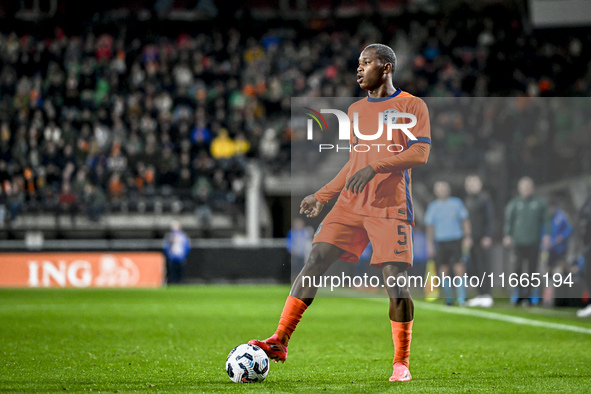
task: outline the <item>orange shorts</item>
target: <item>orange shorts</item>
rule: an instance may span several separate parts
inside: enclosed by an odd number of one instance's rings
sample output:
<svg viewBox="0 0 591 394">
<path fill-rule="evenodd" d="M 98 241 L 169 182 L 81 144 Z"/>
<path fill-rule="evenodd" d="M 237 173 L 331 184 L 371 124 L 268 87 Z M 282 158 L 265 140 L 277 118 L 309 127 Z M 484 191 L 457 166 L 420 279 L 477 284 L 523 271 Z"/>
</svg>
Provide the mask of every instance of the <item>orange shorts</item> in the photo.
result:
<svg viewBox="0 0 591 394">
<path fill-rule="evenodd" d="M 319 226 L 315 234 L 313 243 L 325 242 L 336 246 L 346 251 L 339 260 L 350 262 L 357 262 L 368 244 L 372 243 L 373 253 L 370 265 L 379 265 L 389 262 L 402 262 L 411 267 L 413 262 L 412 225 L 409 221 L 392 218 L 371 217 L 355 214 L 335 205 Z"/>
</svg>

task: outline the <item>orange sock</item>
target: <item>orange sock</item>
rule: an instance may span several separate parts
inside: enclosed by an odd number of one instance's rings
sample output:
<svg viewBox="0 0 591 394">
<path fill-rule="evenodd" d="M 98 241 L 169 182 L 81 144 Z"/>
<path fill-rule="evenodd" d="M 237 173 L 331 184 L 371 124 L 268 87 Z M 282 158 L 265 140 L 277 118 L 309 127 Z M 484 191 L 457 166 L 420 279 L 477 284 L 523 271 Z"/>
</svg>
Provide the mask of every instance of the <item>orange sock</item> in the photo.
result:
<svg viewBox="0 0 591 394">
<path fill-rule="evenodd" d="M 302 300 L 294 297 L 288 296 L 280 318 L 280 319 L 276 333 L 284 344 L 287 345 L 292 334 L 300 320 L 307 306 Z"/>
<path fill-rule="evenodd" d="M 412 320 L 408 322 L 399 322 L 391 321 L 392 330 L 392 334 L 395 350 L 394 359 L 393 364 L 398 362 L 402 363 L 407 367 L 409 367 L 409 363 L 410 347 L 412 336 L 412 328 L 413 322 Z"/>
</svg>

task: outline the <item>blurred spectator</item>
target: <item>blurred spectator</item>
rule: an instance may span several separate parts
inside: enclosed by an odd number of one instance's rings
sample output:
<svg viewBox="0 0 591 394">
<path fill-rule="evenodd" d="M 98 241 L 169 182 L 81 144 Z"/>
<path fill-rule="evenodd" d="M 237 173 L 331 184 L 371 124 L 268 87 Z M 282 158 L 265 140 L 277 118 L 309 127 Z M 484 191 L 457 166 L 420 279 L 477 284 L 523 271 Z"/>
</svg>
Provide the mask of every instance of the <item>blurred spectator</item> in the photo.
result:
<svg viewBox="0 0 591 394">
<path fill-rule="evenodd" d="M 218 159 L 227 159 L 233 157 L 236 153 L 237 150 L 235 141 L 230 138 L 226 129 L 220 129 L 218 132 L 218 137 L 214 138 L 211 144 L 211 154 L 213 158 Z"/>
<path fill-rule="evenodd" d="M 0 187 L 0 226 L 4 226 L 6 222 L 7 215 L 8 209 L 7 211 L 6 200 L 6 195 L 3 187 Z"/>
<path fill-rule="evenodd" d="M 173 221 L 171 224 L 171 231 L 166 234 L 164 241 L 163 247 L 167 260 L 168 283 L 178 284 L 183 280 L 184 274 L 184 267 L 188 254 L 191 249 L 189 238 L 184 231 L 182 231 L 179 221 Z"/>
<path fill-rule="evenodd" d="M 471 275 L 475 275 L 479 277 L 490 274 L 490 255 L 489 250 L 492 244 L 492 237 L 494 225 L 494 206 L 491 198 L 489 194 L 482 190 L 482 181 L 478 175 L 469 175 L 465 180 L 465 187 L 467 194 L 465 201 L 466 208 L 468 210 L 473 242 L 470 252 L 470 260 L 469 264 Z M 493 299 L 490 293 L 490 283 L 485 281 L 477 288 L 478 296 L 468 301 L 467 306 L 491 307 L 493 304 Z"/>
<path fill-rule="evenodd" d="M 125 187 L 122 181 L 121 182 L 121 177 L 119 173 L 113 173 L 109 181 L 109 197 L 112 202 L 120 202 L 122 198 L 125 191 Z"/>
<path fill-rule="evenodd" d="M 198 221 L 206 231 L 208 229 L 211 223 L 212 213 L 210 206 L 210 201 L 212 190 L 212 186 L 206 177 L 201 176 L 197 179 L 192 188 L 191 191 L 192 196 L 196 204 L 195 214 Z"/>
<path fill-rule="evenodd" d="M 461 199 L 451 196 L 451 188 L 448 182 L 439 181 L 434 184 L 434 193 L 437 199 L 429 204 L 426 211 L 424 221 L 426 225 L 427 247 L 429 258 L 434 257 L 438 272 L 449 277 L 458 276 L 464 276 L 465 268 L 462 261 L 463 249 L 468 250 L 472 245 L 471 230 L 468 212 Z M 454 305 L 452 286 L 448 280 L 442 283 L 446 305 Z M 456 289 L 457 300 L 460 307 L 466 303 L 466 283 L 463 281 Z M 453 271 L 449 269 L 453 266 Z"/>
<path fill-rule="evenodd" d="M 540 243 L 544 250 L 548 250 L 550 246 L 550 222 L 546 202 L 534 194 L 534 181 L 528 177 L 522 177 L 518 183 L 518 189 L 519 195 L 511 200 L 508 204 L 505 211 L 504 239 L 503 240 L 504 246 L 508 248 L 513 245 L 516 258 L 514 273 L 519 277 L 523 274 L 530 275 L 537 272 L 540 247 Z M 522 303 L 528 305 L 537 300 L 533 300 L 532 285 L 516 289 L 511 301 L 516 304 Z M 542 241 L 540 242 L 540 228 L 542 232 Z"/>
<path fill-rule="evenodd" d="M 6 182 L 6 189 L 7 199 L 10 216 L 10 222 L 14 223 L 18 216 L 22 211 L 25 198 L 23 187 L 23 181 L 21 177 L 13 179 L 12 183 Z"/>
<path fill-rule="evenodd" d="M 550 248 L 542 254 L 542 262 L 547 261 L 546 271 L 552 275 L 554 273 L 561 274 L 568 274 L 570 270 L 566 263 L 566 257 L 569 239 L 573 230 L 567 215 L 560 207 L 557 198 L 552 198 L 548 206 L 551 225 L 550 234 Z M 551 305 L 554 295 L 554 285 L 543 289 L 543 297 L 545 305 Z"/>
<path fill-rule="evenodd" d="M 98 222 L 101 216 L 105 210 L 106 202 L 106 197 L 101 189 L 96 187 L 91 183 L 87 183 L 84 188 L 84 198 L 85 210 L 87 215 L 90 220 L 94 222 Z"/>
<path fill-rule="evenodd" d="M 52 204 L 47 197 L 59 189 L 63 180 L 70 181 L 75 189 L 77 172 L 86 167 L 86 177 L 117 203 L 136 194 L 148 199 L 160 193 L 159 184 L 182 188 L 187 184 L 186 167 L 196 176 L 206 176 L 213 188 L 209 205 L 223 197 L 224 203 L 209 209 L 242 210 L 240 194 L 245 177 L 245 160 L 234 158 L 247 155 L 262 159 L 274 173 L 289 172 L 292 141 L 289 118 L 291 97 L 354 97 L 363 94 L 354 82 L 355 65 L 361 48 L 369 42 L 385 42 L 394 48 L 401 64 L 395 78 L 402 88 L 418 96 L 589 96 L 590 36 L 566 31 L 541 36 L 525 27 L 517 11 L 495 3 L 474 7 L 464 2 L 433 13 L 417 13 L 404 8 L 402 16 L 384 17 L 379 28 L 362 22 L 366 17 L 335 18 L 324 31 L 303 28 L 300 21 L 283 21 L 281 27 L 265 31 L 248 19 L 225 31 L 216 21 L 203 20 L 204 32 L 190 35 L 166 24 L 136 21 L 139 33 L 148 28 L 151 34 L 131 34 L 126 23 L 116 24 L 105 35 L 103 25 L 92 20 L 80 21 L 85 31 L 79 36 L 44 30 L 42 26 L 24 35 L 4 30 L 0 34 L 0 182 L 24 176 L 25 169 L 30 168 L 21 209 L 35 203 Z M 538 169 L 535 175 L 549 182 L 567 171 L 584 172 L 591 164 L 581 142 L 588 133 L 584 126 L 566 124 L 562 128 L 540 107 L 537 125 L 506 135 L 511 122 L 536 106 L 520 102 L 499 113 L 490 105 L 470 108 L 470 114 L 488 114 L 496 120 L 490 130 L 476 120 L 485 116 L 442 116 L 433 127 L 433 143 L 439 148 L 432 154 L 432 167 L 444 170 L 483 168 L 483 159 L 500 153 L 501 161 L 512 168 Z M 153 4 L 156 18 L 167 13 L 173 1 L 165 0 Z M 208 2 L 198 2 L 197 9 L 211 16 L 216 14 Z M 113 174 L 118 172 L 122 188 L 112 191 Z M 546 163 L 553 157 L 559 157 L 549 169 Z M 182 163 L 181 154 L 186 154 L 190 163 Z M 229 160 L 241 170 L 230 169 Z M 563 161 L 572 148 L 577 151 Z M 134 178 L 136 186 L 130 187 L 129 180 Z"/>
<path fill-rule="evenodd" d="M 76 215 L 78 211 L 78 199 L 71 189 L 70 183 L 63 183 L 58 199 L 58 203 L 56 211 L 56 220 L 59 227 L 60 223 L 60 218 L 62 214 L 67 214 L 70 216 L 72 224 L 75 224 L 76 219 Z"/>
<path fill-rule="evenodd" d="M 550 245 L 548 261 L 548 270 L 551 271 L 555 268 L 561 268 L 563 271 L 566 267 L 564 266 L 569 240 L 572 233 L 573 229 L 566 213 L 560 208 L 558 200 L 552 199 L 549 205 L 549 215 L 551 224 L 550 229 Z"/>
</svg>

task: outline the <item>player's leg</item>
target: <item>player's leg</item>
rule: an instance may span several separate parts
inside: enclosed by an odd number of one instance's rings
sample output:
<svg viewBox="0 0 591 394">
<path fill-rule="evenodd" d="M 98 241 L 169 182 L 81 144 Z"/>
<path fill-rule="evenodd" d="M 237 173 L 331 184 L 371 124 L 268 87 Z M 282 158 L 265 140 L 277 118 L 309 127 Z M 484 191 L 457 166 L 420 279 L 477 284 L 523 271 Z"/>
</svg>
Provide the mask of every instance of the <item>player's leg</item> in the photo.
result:
<svg viewBox="0 0 591 394">
<path fill-rule="evenodd" d="M 515 261 L 515 266 L 513 272 L 517 278 L 521 277 L 523 270 L 523 265 L 525 257 L 524 246 L 519 245 L 515 245 L 514 249 Z M 513 293 L 512 299 L 512 303 L 516 305 L 520 304 L 525 298 L 525 293 L 523 289 L 518 285 L 515 289 L 511 289 Z"/>
<path fill-rule="evenodd" d="M 484 249 L 480 243 L 480 240 L 474 240 L 474 244 L 471 248 L 470 253 L 470 266 L 472 269 L 472 274 L 481 277 L 483 273 L 487 271 L 486 265 Z M 479 296 L 483 295 L 488 294 L 488 290 L 483 283 L 482 286 L 478 287 L 477 292 Z"/>
<path fill-rule="evenodd" d="M 466 284 L 463 277 L 466 272 L 465 265 L 462 259 L 462 247 L 461 240 L 456 240 L 458 241 L 453 241 L 450 245 L 452 248 L 451 254 L 452 254 L 451 260 L 454 262 L 454 275 L 458 277 L 462 278 L 458 286 L 458 281 L 453 280 L 456 283 L 452 285 L 456 287 L 456 295 L 459 305 L 461 306 L 465 305 L 466 299 Z"/>
<path fill-rule="evenodd" d="M 294 281 L 291 288 L 290 297 L 294 297 L 300 299 L 308 306 L 312 303 L 316 295 L 318 288 L 310 285 L 314 282 L 303 278 L 312 278 L 315 276 L 323 275 L 333 263 L 339 259 L 345 252 L 343 249 L 329 243 L 319 242 L 313 244 L 310 254 L 304 266 Z"/>
<path fill-rule="evenodd" d="M 392 381 L 408 381 L 412 379 L 409 369 L 409 364 L 410 348 L 412 337 L 412 328 L 414 317 L 414 304 L 408 288 L 407 263 L 387 263 L 383 265 L 382 271 L 389 298 L 389 317 L 391 321 L 392 335 L 394 346 L 393 373 L 389 380 Z M 398 286 L 401 284 L 405 286 Z"/>
<path fill-rule="evenodd" d="M 292 286 L 290 294 L 287 299 L 282 312 L 279 323 L 274 335 L 264 341 L 252 340 L 248 343 L 261 347 L 272 360 L 285 362 L 287 355 L 287 347 L 292 334 L 295 330 L 305 311 L 312 302 L 317 292 L 318 288 L 313 286 L 314 280 L 304 280 L 305 277 L 313 278 L 315 276 L 323 275 L 328 269 L 346 251 L 336 246 L 328 243 L 321 242 L 313 244 L 310 254 L 304 266 L 296 278 Z"/>
<path fill-rule="evenodd" d="M 412 223 L 404 220 L 379 218 L 366 218 L 364 224 L 373 248 L 372 264 L 381 266 L 385 285 L 389 298 L 389 316 L 391 324 L 394 347 L 393 373 L 389 381 L 411 381 L 411 376 L 408 368 L 409 364 L 410 346 L 412 335 L 412 327 L 414 316 L 414 305 L 409 291 L 407 269 L 412 266 L 413 258 L 412 229 Z"/>
<path fill-rule="evenodd" d="M 441 286 L 446 305 L 453 305 L 453 294 L 451 285 L 450 281 L 445 279 L 445 277 L 451 278 L 453 272 L 450 272 L 450 249 L 448 246 L 449 242 L 439 242 L 437 245 L 437 249 L 435 257 L 435 261 L 438 272 L 442 282 Z"/>
<path fill-rule="evenodd" d="M 464 274 L 466 273 L 465 266 L 463 262 L 460 261 L 454 264 L 454 273 L 455 277 L 452 281 L 452 286 L 454 286 L 456 291 L 456 297 L 459 305 L 464 306 L 466 302 L 466 284 L 464 278 Z M 461 281 L 456 280 L 455 276 L 461 278 Z"/>
<path fill-rule="evenodd" d="M 490 275 L 489 266 L 488 251 L 483 247 L 480 240 L 475 240 L 470 252 L 470 258 L 469 262 L 471 274 L 481 278 L 483 274 Z M 477 296 L 468 301 L 468 306 L 491 307 L 493 304 L 493 300 L 490 294 L 490 283 L 486 279 L 477 289 Z"/>
<path fill-rule="evenodd" d="M 294 281 L 291 288 L 290 294 L 287 299 L 275 334 L 280 340 L 282 344 L 287 345 L 292 334 L 300 320 L 304 312 L 313 301 L 317 293 L 318 287 L 314 286 L 314 277 L 323 275 L 333 263 L 341 257 L 345 251 L 337 246 L 327 243 L 319 242 L 313 244 L 310 254 L 304 266 Z"/>
<path fill-rule="evenodd" d="M 527 258 L 528 262 L 527 266 L 529 278 L 529 284 L 526 288 L 526 300 L 532 305 L 538 303 L 539 299 L 534 300 L 534 288 L 531 284 L 531 275 L 538 271 L 539 261 L 539 256 L 540 244 L 529 246 L 527 248 Z"/>
<path fill-rule="evenodd" d="M 264 341 L 253 340 L 249 342 L 262 348 L 272 360 L 284 362 L 287 356 L 287 346 L 292 334 L 302 317 L 304 312 L 316 295 L 317 289 L 314 285 L 313 277 L 323 275 L 334 262 L 339 259 L 353 262 L 358 260 L 369 241 L 365 230 L 362 226 L 363 217 L 348 212 L 335 206 L 327 216 L 316 232 L 311 252 L 304 266 L 295 280 L 290 293 L 285 303 L 277 329 L 274 335 Z M 312 280 L 303 280 L 309 276 Z"/>
</svg>

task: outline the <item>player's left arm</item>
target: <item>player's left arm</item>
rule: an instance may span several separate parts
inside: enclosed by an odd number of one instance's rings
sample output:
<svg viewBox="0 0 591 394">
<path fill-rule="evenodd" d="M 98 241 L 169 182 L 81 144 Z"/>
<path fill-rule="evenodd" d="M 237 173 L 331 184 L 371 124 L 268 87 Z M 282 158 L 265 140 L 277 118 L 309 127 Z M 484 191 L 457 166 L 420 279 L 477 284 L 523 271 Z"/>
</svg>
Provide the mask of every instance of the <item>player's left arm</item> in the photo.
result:
<svg viewBox="0 0 591 394">
<path fill-rule="evenodd" d="M 349 190 L 353 193 L 361 193 L 367 184 L 374 178 L 377 173 L 390 173 L 398 171 L 404 171 L 427 163 L 430 151 L 430 127 L 428 110 L 424 102 L 417 98 L 414 104 L 410 106 L 409 112 L 417 117 L 417 124 L 412 128 L 412 132 L 417 140 L 409 140 L 407 144 L 407 149 L 395 155 L 382 159 L 371 162 L 369 165 L 356 172 L 353 176 L 349 178 L 345 186 L 345 190 Z"/>
<path fill-rule="evenodd" d="M 416 167 L 427 163 L 430 150 L 430 145 L 426 143 L 415 143 L 406 150 L 396 155 L 389 158 L 375 161 L 358 171 L 352 176 L 348 180 L 345 186 L 345 190 L 350 190 L 353 194 L 361 193 L 366 185 L 374 178 L 377 173 L 389 173 L 397 171 L 402 171 Z"/>
</svg>

